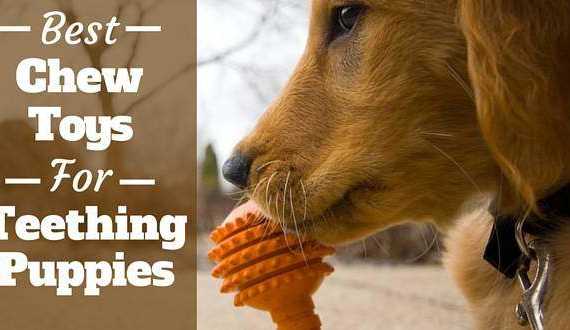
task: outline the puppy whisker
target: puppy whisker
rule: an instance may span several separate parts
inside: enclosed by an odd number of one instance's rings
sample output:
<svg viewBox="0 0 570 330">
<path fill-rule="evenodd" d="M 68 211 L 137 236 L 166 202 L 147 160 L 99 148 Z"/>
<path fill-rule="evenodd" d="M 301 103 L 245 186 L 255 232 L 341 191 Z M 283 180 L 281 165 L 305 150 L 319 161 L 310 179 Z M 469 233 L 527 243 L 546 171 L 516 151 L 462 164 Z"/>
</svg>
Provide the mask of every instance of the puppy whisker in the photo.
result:
<svg viewBox="0 0 570 330">
<path fill-rule="evenodd" d="M 284 222 L 280 215 L 279 210 L 279 206 L 278 202 L 280 194 L 279 195 L 279 191 L 276 192 L 275 202 L 275 206 L 276 220 L 280 227 L 283 232 L 287 231 L 286 230 Z M 283 197 L 284 199 L 284 196 Z"/>
<path fill-rule="evenodd" d="M 304 252 L 303 244 L 299 231 L 293 204 L 292 190 L 290 188 L 289 195 L 291 211 L 292 216 L 295 228 L 295 230 L 299 244 L 302 255 L 305 262 L 308 266 L 308 261 L 306 256 Z"/>
<path fill-rule="evenodd" d="M 256 168 L 256 172 L 260 172 L 260 171 L 269 166 L 276 163 L 283 162 L 280 160 L 275 160 L 267 162 Z"/>
<path fill-rule="evenodd" d="M 426 141 L 436 150 L 440 153 L 457 167 L 465 177 L 473 186 L 479 193 L 482 193 L 482 191 L 478 185 L 475 181 L 463 166 L 456 161 L 453 157 L 430 141 L 428 140 L 424 140 Z"/>
<path fill-rule="evenodd" d="M 383 253 L 387 256 L 390 256 L 391 254 L 386 248 L 378 239 L 378 238 L 373 235 L 370 238 L 374 241 L 377 247 L 381 249 Z"/>
<path fill-rule="evenodd" d="M 283 205 L 282 209 L 283 219 L 285 220 L 286 201 L 286 194 L 289 181 L 291 173 L 291 171 L 289 171 L 286 178 L 284 186 L 283 197 Z"/>
<path fill-rule="evenodd" d="M 452 78 L 456 81 L 465 92 L 472 102 L 473 101 L 476 100 L 475 99 L 473 91 L 471 87 L 461 76 L 454 67 L 452 67 L 448 62 L 447 65 L 448 72 Z"/>
<path fill-rule="evenodd" d="M 251 198 L 254 198 L 257 191 L 260 186 L 266 181 L 267 181 L 267 179 L 269 178 L 265 177 L 256 184 L 255 188 L 251 194 L 250 193 Z"/>
<path fill-rule="evenodd" d="M 449 133 L 435 132 L 420 132 L 421 135 L 433 136 L 444 137 L 454 137 L 454 135 Z"/>
<path fill-rule="evenodd" d="M 305 222 L 307 218 L 307 195 L 305 187 L 302 179 L 300 179 L 300 184 L 303 192 L 304 200 L 304 207 L 303 218 L 303 222 Z"/>
<path fill-rule="evenodd" d="M 269 190 L 272 179 L 277 175 L 277 172 L 274 172 L 269 178 L 267 182 L 266 188 L 265 190 L 265 194 L 266 204 L 268 211 L 270 208 L 270 203 L 268 202 L 269 194 Z"/>
</svg>

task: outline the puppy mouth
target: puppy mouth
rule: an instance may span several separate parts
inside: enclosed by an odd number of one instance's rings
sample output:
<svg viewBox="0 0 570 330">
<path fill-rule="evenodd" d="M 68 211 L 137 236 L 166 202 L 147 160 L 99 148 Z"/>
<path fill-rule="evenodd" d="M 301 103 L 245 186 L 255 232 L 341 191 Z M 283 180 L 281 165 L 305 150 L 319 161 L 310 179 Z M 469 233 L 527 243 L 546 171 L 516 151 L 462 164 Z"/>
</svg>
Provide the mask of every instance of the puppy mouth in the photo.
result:
<svg viewBox="0 0 570 330">
<path fill-rule="evenodd" d="M 357 207 L 354 202 L 354 198 L 361 199 L 366 199 L 366 196 L 372 194 L 387 190 L 387 187 L 381 184 L 366 182 L 355 185 L 355 186 L 346 191 L 337 201 L 333 203 L 318 215 L 304 219 L 298 220 L 291 222 L 289 221 L 281 223 L 282 226 L 285 231 L 294 234 L 304 233 L 310 235 L 317 227 L 324 226 L 330 226 L 331 229 L 334 228 L 334 221 L 341 220 L 351 214 L 353 210 Z"/>
<path fill-rule="evenodd" d="M 359 221 L 355 216 L 360 206 L 368 207 L 371 196 L 386 189 L 385 185 L 379 180 L 367 180 L 357 181 L 347 187 L 343 187 L 344 192 L 334 191 L 340 187 L 333 182 L 326 181 L 325 177 L 332 178 L 330 174 L 318 180 L 312 180 L 304 175 L 302 171 L 296 165 L 279 160 L 265 163 L 257 168 L 251 185 L 253 189 L 248 192 L 248 197 L 256 202 L 263 214 L 273 223 L 287 232 L 312 236 L 317 232 L 330 232 L 338 229 L 338 224 L 350 225 Z"/>
</svg>

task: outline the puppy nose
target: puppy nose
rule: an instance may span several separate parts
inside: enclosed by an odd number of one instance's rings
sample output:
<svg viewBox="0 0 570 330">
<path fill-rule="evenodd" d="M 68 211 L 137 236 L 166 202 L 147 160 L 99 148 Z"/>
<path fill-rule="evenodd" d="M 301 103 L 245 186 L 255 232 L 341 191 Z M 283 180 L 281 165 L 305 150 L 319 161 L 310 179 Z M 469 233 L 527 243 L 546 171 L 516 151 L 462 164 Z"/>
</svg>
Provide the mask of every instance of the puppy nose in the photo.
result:
<svg viewBox="0 0 570 330">
<path fill-rule="evenodd" d="M 244 189 L 246 188 L 250 169 L 252 160 L 248 157 L 239 152 L 235 152 L 230 158 L 225 161 L 222 168 L 222 172 L 225 179 L 239 188 Z"/>
</svg>

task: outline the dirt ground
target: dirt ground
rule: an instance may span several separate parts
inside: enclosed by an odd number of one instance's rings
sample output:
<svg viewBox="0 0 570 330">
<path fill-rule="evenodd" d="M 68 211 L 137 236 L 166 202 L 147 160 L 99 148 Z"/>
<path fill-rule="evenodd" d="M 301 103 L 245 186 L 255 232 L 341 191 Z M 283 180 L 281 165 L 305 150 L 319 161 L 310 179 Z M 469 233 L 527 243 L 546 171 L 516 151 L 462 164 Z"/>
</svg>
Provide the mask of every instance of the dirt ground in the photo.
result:
<svg viewBox="0 0 570 330">
<path fill-rule="evenodd" d="M 315 303 L 323 324 L 323 330 L 372 330 L 381 329 L 385 330 L 436 329 L 471 329 L 470 320 L 463 301 L 443 268 L 439 266 L 386 266 L 362 263 L 351 264 L 335 263 L 336 272 L 326 279 L 316 296 Z M 198 274 L 198 330 L 261 330 L 274 329 L 269 316 L 249 308 L 233 308 L 231 295 L 222 295 L 217 292 L 220 282 L 212 279 L 204 264 Z"/>
</svg>

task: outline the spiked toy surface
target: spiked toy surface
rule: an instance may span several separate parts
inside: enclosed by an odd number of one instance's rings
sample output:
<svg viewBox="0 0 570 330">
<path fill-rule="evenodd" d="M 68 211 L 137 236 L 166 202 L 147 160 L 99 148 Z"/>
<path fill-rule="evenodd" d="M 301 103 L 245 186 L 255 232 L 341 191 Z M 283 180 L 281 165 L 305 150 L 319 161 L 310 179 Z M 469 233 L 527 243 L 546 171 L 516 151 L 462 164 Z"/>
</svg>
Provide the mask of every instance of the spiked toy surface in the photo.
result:
<svg viewBox="0 0 570 330">
<path fill-rule="evenodd" d="M 334 254 L 334 249 L 295 235 L 286 234 L 270 225 L 253 202 L 248 202 L 231 213 L 223 224 L 211 233 L 210 238 L 216 245 L 208 254 L 209 258 L 218 263 L 212 272 L 212 276 L 224 279 L 221 289 L 221 293 L 237 292 L 233 302 L 237 307 L 246 305 L 269 312 L 278 330 L 320 330 L 320 319 L 314 312 L 312 296 L 321 284 L 324 277 L 333 272 L 333 268 L 322 261 L 323 257 Z"/>
</svg>

